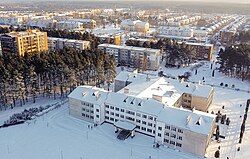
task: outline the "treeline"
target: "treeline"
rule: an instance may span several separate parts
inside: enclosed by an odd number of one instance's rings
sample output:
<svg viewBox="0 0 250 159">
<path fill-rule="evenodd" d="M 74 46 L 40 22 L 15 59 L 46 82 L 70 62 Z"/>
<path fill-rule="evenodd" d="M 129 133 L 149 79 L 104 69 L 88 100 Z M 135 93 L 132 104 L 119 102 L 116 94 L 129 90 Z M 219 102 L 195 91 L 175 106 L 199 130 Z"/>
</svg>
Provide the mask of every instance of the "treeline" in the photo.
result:
<svg viewBox="0 0 250 159">
<path fill-rule="evenodd" d="M 243 31 L 239 32 L 238 37 L 237 35 L 237 40 L 242 43 L 250 42 L 250 31 L 249 30 L 247 31 Z"/>
<path fill-rule="evenodd" d="M 161 39 L 157 41 L 148 41 L 142 42 L 138 40 L 131 39 L 127 41 L 126 40 L 126 45 L 131 46 L 148 48 L 157 49 L 161 49 L 165 54 L 166 66 L 169 67 L 175 67 L 186 66 L 194 62 L 198 59 L 201 58 L 197 53 L 195 48 L 191 46 L 188 46 L 183 43 L 177 43 L 176 41 L 167 39 Z"/>
<path fill-rule="evenodd" d="M 96 49 L 86 50 L 81 51 L 71 48 L 66 48 L 59 51 L 52 51 L 28 55 L 28 54 L 22 57 L 12 54 L 6 55 L 5 53 L 0 59 L 0 110 L 10 107 L 21 106 L 29 100 L 36 102 L 36 98 L 40 95 L 44 97 L 65 97 L 67 93 L 74 89 L 76 86 L 85 84 L 92 85 L 98 85 L 104 82 L 111 82 L 114 78 L 116 73 L 115 70 L 115 61 L 114 57 L 105 54 Z"/>
<path fill-rule="evenodd" d="M 221 66 L 220 67 L 220 71 L 229 76 L 242 78 L 241 79 L 243 80 L 248 79 L 246 80 L 250 80 L 250 45 L 244 44 L 239 44 L 241 45 L 236 45 L 228 47 L 225 48 L 225 50 L 221 49 L 219 53 L 219 62 Z"/>
</svg>

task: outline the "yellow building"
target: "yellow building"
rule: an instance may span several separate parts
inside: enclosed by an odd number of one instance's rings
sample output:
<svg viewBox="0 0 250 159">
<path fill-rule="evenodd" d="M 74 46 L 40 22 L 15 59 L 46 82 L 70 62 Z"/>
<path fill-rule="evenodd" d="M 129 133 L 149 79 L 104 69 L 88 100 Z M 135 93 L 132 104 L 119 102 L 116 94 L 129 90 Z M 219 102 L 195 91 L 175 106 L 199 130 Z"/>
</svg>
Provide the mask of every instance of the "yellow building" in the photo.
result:
<svg viewBox="0 0 250 159">
<path fill-rule="evenodd" d="M 16 53 L 20 56 L 24 56 L 26 52 L 27 53 L 30 54 L 45 51 L 49 50 L 48 49 L 48 41 L 47 34 L 46 32 L 42 32 L 38 30 L 26 30 L 28 31 L 20 32 L 12 32 L 8 34 L 5 34 L 1 36 L 1 42 L 3 55 L 5 53 Z"/>
</svg>

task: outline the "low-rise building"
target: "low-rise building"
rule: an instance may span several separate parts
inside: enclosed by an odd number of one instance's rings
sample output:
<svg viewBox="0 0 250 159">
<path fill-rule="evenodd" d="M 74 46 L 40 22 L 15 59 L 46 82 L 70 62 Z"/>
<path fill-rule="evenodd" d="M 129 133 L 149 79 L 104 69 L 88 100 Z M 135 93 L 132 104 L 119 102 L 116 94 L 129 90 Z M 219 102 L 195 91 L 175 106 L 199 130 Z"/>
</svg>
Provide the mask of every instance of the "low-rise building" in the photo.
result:
<svg viewBox="0 0 250 159">
<path fill-rule="evenodd" d="M 85 50 L 90 48 L 90 41 L 76 40 L 71 39 L 57 38 L 49 37 L 48 40 L 48 45 L 50 50 L 58 50 L 62 49 L 66 47 L 70 47 L 81 50 Z"/>
<path fill-rule="evenodd" d="M 117 65 L 127 66 L 144 70 L 156 70 L 159 68 L 161 53 L 162 52 L 158 49 L 153 49 L 138 47 L 126 46 L 122 46 L 107 44 L 101 44 L 97 47 L 101 50 L 108 54 L 116 56 L 115 57 Z"/>
<path fill-rule="evenodd" d="M 118 92 L 109 92 L 99 88 L 88 86 L 78 86 L 69 96 L 69 114 L 75 117 L 98 125 L 105 122 L 114 125 L 116 129 L 115 133 L 119 133 L 118 138 L 120 138 L 120 133 L 124 130 L 131 133 L 132 138 L 136 133 L 141 133 L 155 138 L 155 143 L 167 146 L 174 149 L 199 156 L 203 158 L 215 128 L 215 115 L 199 111 L 194 109 L 190 110 L 170 106 L 156 100 L 156 96 L 152 98 L 141 95 L 147 93 L 153 95 L 150 92 L 162 91 L 166 87 L 171 90 L 172 86 L 167 83 L 167 79 L 156 77 L 151 77 L 142 75 L 137 78 L 135 74 L 130 77 L 132 82 Z M 176 98 L 171 91 L 170 91 L 163 94 L 167 98 L 165 99 Z M 160 81 L 159 88 L 154 88 L 156 83 Z M 142 88 L 149 88 L 146 91 Z M 122 76 L 127 76 L 123 74 Z M 136 87 L 132 90 L 130 89 Z"/>
</svg>

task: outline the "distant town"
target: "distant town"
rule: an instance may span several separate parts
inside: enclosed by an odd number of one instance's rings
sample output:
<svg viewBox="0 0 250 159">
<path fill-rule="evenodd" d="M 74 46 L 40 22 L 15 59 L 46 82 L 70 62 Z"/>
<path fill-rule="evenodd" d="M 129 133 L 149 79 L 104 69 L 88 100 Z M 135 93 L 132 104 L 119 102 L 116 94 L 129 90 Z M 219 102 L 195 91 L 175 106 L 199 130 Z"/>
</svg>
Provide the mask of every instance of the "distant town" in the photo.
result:
<svg viewBox="0 0 250 159">
<path fill-rule="evenodd" d="M 250 101 L 250 15 L 242 3 L 235 7 L 230 3 L 217 3 L 187 2 L 164 2 L 150 5 L 149 2 L 115 2 L 74 2 L 64 1 L 31 3 L 27 1 L 23 3 L 13 2 L 6 3 L 2 2 L 0 10 L 0 155 L 5 159 L 36 159 L 53 158 L 68 159 L 77 158 L 108 159 L 112 158 L 123 159 L 158 159 L 162 158 L 181 159 L 219 158 L 224 159 L 249 159 L 250 155 L 248 148 L 250 143 L 248 112 Z M 223 4 L 229 7 L 223 11 Z M 209 13 L 212 5 L 214 9 Z"/>
</svg>

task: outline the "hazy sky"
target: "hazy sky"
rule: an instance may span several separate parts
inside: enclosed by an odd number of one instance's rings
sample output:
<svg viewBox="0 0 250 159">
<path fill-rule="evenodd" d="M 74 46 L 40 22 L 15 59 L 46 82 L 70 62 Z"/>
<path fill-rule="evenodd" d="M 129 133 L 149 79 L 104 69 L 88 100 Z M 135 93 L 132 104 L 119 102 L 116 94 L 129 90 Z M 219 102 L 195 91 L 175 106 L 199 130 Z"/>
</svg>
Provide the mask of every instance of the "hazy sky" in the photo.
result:
<svg viewBox="0 0 250 159">
<path fill-rule="evenodd" d="M 37 2 L 40 1 L 38 2 L 47 1 L 119 1 L 117 2 L 122 1 L 155 1 L 153 0 L 0 0 L 0 2 L 18 2 L 22 1 L 24 2 L 33 1 Z M 250 0 L 154 0 L 157 1 L 190 1 L 205 2 L 220 2 L 235 3 L 250 3 Z"/>
</svg>

